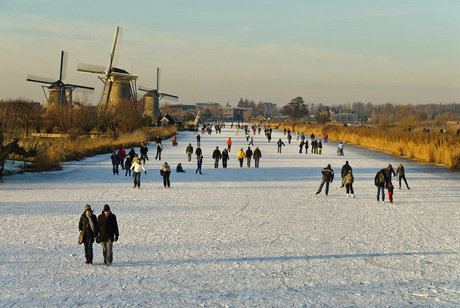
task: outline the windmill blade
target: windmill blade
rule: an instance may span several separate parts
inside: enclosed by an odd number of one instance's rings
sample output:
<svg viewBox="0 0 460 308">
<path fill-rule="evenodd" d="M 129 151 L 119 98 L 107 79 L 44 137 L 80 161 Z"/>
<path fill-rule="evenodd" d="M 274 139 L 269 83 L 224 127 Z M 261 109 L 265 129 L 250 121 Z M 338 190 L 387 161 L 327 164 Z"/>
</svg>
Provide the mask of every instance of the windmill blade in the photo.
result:
<svg viewBox="0 0 460 308">
<path fill-rule="evenodd" d="M 122 28 L 118 26 L 117 25 L 116 29 L 113 43 L 109 60 L 108 69 L 109 73 L 111 71 L 112 67 L 117 66 L 121 47 L 122 35 Z"/>
<path fill-rule="evenodd" d="M 112 72 L 108 74 L 111 75 L 121 77 L 126 77 L 132 79 L 137 79 L 138 77 L 137 75 L 133 74 L 124 73 L 118 72 Z"/>
<path fill-rule="evenodd" d="M 104 98 L 107 85 L 104 81 L 104 86 L 103 86 L 99 101 L 99 114 L 104 107 L 103 104 L 103 100 Z"/>
<path fill-rule="evenodd" d="M 42 83 L 48 84 L 52 84 L 56 82 L 57 81 L 51 78 L 44 77 L 33 75 L 28 74 L 26 80 L 28 81 Z"/>
<path fill-rule="evenodd" d="M 105 66 L 95 65 L 83 63 L 79 63 L 77 70 L 77 71 L 81 72 L 97 74 L 106 74 L 106 70 Z"/>
<path fill-rule="evenodd" d="M 164 93 L 159 93 L 161 98 L 165 98 L 165 99 L 173 101 L 177 101 L 178 100 L 178 96 L 168 94 Z"/>
<path fill-rule="evenodd" d="M 138 90 L 141 91 L 148 92 L 152 92 L 155 90 L 152 88 L 146 87 L 142 85 L 139 85 Z"/>
<path fill-rule="evenodd" d="M 79 88 L 91 90 L 94 90 L 94 87 L 83 86 L 79 85 L 70 84 L 66 84 L 67 87 Z"/>
<path fill-rule="evenodd" d="M 61 81 L 66 79 L 67 66 L 68 58 L 68 52 L 62 51 L 61 52 L 61 57 L 60 72 L 60 76 L 59 80 L 61 80 Z"/>
</svg>

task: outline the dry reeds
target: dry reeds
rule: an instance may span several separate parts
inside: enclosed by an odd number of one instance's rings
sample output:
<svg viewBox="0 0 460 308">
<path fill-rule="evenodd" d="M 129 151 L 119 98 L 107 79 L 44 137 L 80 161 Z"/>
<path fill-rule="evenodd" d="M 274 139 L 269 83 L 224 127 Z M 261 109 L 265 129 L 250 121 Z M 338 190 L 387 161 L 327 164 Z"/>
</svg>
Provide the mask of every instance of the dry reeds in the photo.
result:
<svg viewBox="0 0 460 308">
<path fill-rule="evenodd" d="M 315 125 L 299 123 L 281 123 L 279 129 L 289 128 L 293 133 L 298 131 L 307 135 L 314 134 L 321 137 L 326 131 L 330 140 L 338 141 L 386 152 L 396 155 L 428 162 L 446 165 L 451 168 L 460 168 L 460 137 L 455 135 L 448 135 L 441 133 L 406 132 L 400 129 L 392 128 L 383 129 L 376 127 L 362 127 L 338 125 Z"/>
<path fill-rule="evenodd" d="M 79 160 L 85 157 L 112 152 L 121 148 L 138 147 L 141 142 L 146 142 L 158 136 L 164 139 L 171 137 L 178 129 L 174 126 L 167 126 L 158 128 L 148 128 L 143 130 L 139 130 L 129 134 L 124 134 L 115 139 L 113 138 L 95 138 L 85 137 L 72 139 L 66 138 L 59 138 L 43 140 L 38 147 L 37 155 L 34 160 L 33 169 L 35 172 L 54 170 L 59 170 L 61 162 L 75 160 Z"/>
</svg>

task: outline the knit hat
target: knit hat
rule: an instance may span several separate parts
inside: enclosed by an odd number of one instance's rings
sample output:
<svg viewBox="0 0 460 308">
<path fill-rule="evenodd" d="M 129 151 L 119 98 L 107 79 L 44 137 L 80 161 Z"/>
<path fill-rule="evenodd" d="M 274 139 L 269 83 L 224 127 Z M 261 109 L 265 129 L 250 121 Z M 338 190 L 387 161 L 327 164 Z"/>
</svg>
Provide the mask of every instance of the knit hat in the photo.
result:
<svg viewBox="0 0 460 308">
<path fill-rule="evenodd" d="M 85 207 L 85 211 L 89 211 L 92 212 L 91 206 L 88 204 L 86 204 Z"/>
<path fill-rule="evenodd" d="M 105 204 L 103 209 L 104 213 L 106 211 L 110 211 L 110 208 L 108 204 Z"/>
</svg>

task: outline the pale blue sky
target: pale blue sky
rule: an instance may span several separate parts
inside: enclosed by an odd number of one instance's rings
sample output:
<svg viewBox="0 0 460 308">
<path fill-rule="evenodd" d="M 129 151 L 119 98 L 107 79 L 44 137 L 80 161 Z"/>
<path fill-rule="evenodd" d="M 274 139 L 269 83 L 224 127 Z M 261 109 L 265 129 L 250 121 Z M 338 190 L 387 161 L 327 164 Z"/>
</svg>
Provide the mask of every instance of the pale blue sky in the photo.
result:
<svg viewBox="0 0 460 308">
<path fill-rule="evenodd" d="M 123 27 L 123 39 L 118 66 L 140 76 L 137 84 L 156 87 L 156 67 L 161 67 L 160 91 L 180 96 L 179 103 L 214 102 L 235 105 L 241 97 L 261 101 L 270 101 L 281 106 L 300 95 L 309 103 L 335 104 L 359 101 L 377 103 L 460 103 L 460 1 L 296 1 L 179 1 L 117 1 L 0 0 L 0 99 L 23 97 L 44 102 L 44 94 L 39 84 L 26 82 L 27 73 L 57 79 L 59 72 L 60 50 L 69 51 L 67 82 L 96 87 L 94 95 L 76 94 L 94 103 L 98 100 L 102 83 L 95 75 L 76 72 L 78 62 L 107 65 L 116 25 Z"/>
</svg>

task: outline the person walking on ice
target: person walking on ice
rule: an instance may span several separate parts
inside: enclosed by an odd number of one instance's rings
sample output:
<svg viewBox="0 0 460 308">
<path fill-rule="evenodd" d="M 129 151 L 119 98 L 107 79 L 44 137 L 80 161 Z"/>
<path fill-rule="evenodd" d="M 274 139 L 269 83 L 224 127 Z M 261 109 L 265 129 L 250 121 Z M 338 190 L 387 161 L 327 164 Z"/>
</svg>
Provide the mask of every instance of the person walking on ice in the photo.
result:
<svg viewBox="0 0 460 308">
<path fill-rule="evenodd" d="M 376 175 L 374 181 L 375 185 L 377 188 L 377 201 L 381 201 L 379 200 L 379 196 L 380 194 L 382 198 L 382 202 L 384 202 L 385 198 L 385 186 L 388 181 L 386 169 L 381 169 Z"/>
<path fill-rule="evenodd" d="M 197 168 L 195 173 L 197 174 L 199 171 L 199 174 L 202 174 L 201 169 L 202 167 L 203 157 L 201 154 L 197 159 Z"/>
<path fill-rule="evenodd" d="M 342 188 L 344 187 L 344 182 L 343 180 L 347 175 L 349 171 L 352 171 L 352 167 L 350 166 L 348 161 L 346 161 L 344 165 L 342 167 L 341 171 L 342 185 L 339 187 Z"/>
<path fill-rule="evenodd" d="M 242 147 L 238 153 L 237 152 L 237 157 L 239 161 L 240 165 L 240 168 L 244 167 L 243 166 L 243 162 L 245 158 L 245 154 Z"/>
<path fill-rule="evenodd" d="M 92 264 L 93 260 L 93 245 L 96 233 L 97 219 L 93 212 L 90 205 L 86 203 L 85 210 L 82 214 L 80 218 L 79 225 L 79 231 L 84 231 L 83 240 L 84 248 L 86 260 L 86 264 Z"/>
<path fill-rule="evenodd" d="M 344 151 L 343 153 L 344 146 L 342 142 L 340 140 L 340 142 L 337 149 L 337 155 L 340 156 L 344 156 Z"/>
<path fill-rule="evenodd" d="M 130 169 L 133 170 L 134 187 L 132 188 L 136 188 L 136 185 L 140 190 L 140 173 L 142 169 L 146 175 L 147 173 L 140 160 L 138 158 L 132 165 Z"/>
<path fill-rule="evenodd" d="M 112 213 L 108 204 L 104 204 L 103 213 L 98 216 L 96 231 L 97 237 L 101 244 L 103 249 L 103 253 L 104 265 L 111 266 L 113 259 L 113 242 L 118 241 L 119 233 L 117 221 L 116 216 Z"/>
<path fill-rule="evenodd" d="M 278 153 L 281 153 L 281 147 L 286 145 L 282 142 L 281 138 L 280 138 L 277 143 L 278 149 Z"/>
<path fill-rule="evenodd" d="M 405 173 L 405 171 L 403 165 L 400 163 L 397 168 L 396 177 L 397 179 L 399 176 L 399 189 L 401 189 L 401 180 L 403 179 L 406 185 L 407 189 L 411 190 L 410 189 L 406 180 Z"/>
<path fill-rule="evenodd" d="M 191 146 L 191 143 L 189 143 L 186 149 L 186 152 L 188 161 L 191 161 L 191 157 L 193 153 L 193 146 Z"/>
<path fill-rule="evenodd" d="M 169 166 L 167 162 L 164 162 L 163 166 L 160 169 L 160 175 L 163 176 L 163 182 L 164 188 L 169 187 L 170 187 L 170 181 L 169 179 L 171 171 Z"/>
<path fill-rule="evenodd" d="M 329 190 L 329 183 L 331 183 L 333 182 L 334 174 L 333 169 L 332 171 L 331 166 L 329 163 L 326 168 L 325 168 L 321 171 L 322 175 L 322 180 L 317 192 L 316 193 L 317 196 L 321 191 L 323 187 L 323 186 L 326 182 L 326 188 L 325 193 L 327 197 Z"/>
<path fill-rule="evenodd" d="M 257 145 L 256 147 L 253 154 L 255 166 L 255 168 L 259 168 L 259 161 L 262 156 L 260 149 L 259 149 Z"/>
<path fill-rule="evenodd" d="M 354 178 L 351 170 L 349 170 L 347 174 L 343 179 L 342 185 L 344 185 L 345 183 L 347 197 L 349 197 L 351 195 L 352 198 L 354 198 L 354 193 L 353 186 Z"/>
</svg>

